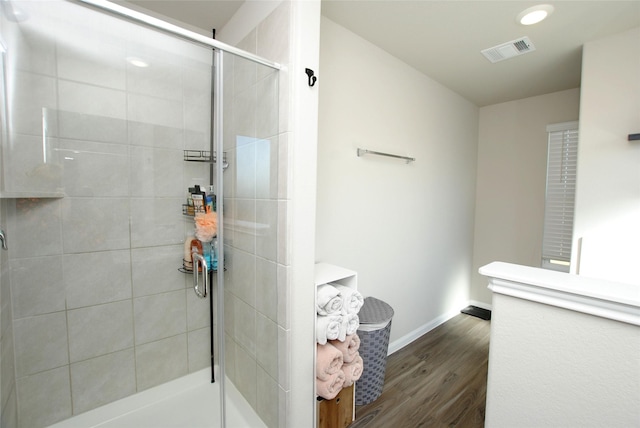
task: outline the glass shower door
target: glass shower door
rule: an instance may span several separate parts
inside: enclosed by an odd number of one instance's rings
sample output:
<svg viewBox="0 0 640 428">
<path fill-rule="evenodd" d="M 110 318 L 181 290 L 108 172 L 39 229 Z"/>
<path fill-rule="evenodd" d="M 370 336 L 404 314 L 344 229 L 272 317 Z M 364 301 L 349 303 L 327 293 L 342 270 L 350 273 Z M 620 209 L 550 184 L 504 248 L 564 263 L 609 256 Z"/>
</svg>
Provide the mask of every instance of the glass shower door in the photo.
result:
<svg viewBox="0 0 640 428">
<path fill-rule="evenodd" d="M 222 184 L 223 204 L 223 253 L 226 271 L 223 279 L 224 327 L 224 372 L 228 381 L 225 387 L 225 410 L 229 414 L 232 395 L 241 394 L 268 427 L 279 427 L 279 400 L 282 381 L 279 359 L 283 338 L 279 323 L 283 317 L 279 316 L 278 281 L 283 279 L 283 256 L 279 235 L 284 179 L 280 169 L 279 155 L 282 151 L 279 133 L 279 104 L 278 71 L 230 53 L 222 52 L 218 58 L 217 69 L 223 73 L 216 78 L 224 86 L 215 103 L 216 107 L 223 109 L 223 120 L 216 133 L 222 141 L 218 146 L 218 159 L 226 158 L 229 167 L 223 172 L 218 168 L 217 176 Z"/>
<path fill-rule="evenodd" d="M 8 254 L 13 310 L 8 312 L 14 345 L 16 409 L 21 426 L 43 427 L 209 367 L 209 303 L 194 294 L 191 277 L 178 271 L 183 257 L 185 237 L 193 232 L 193 219 L 181 214 L 189 186 L 209 184 L 209 165 L 183 162 L 185 149 L 211 150 L 211 94 L 212 48 L 193 43 L 74 2 L 60 1 L 2 1 L 0 28 L 4 63 L 7 116 L 2 150 L 4 185 L 13 192 L 11 199 L 3 199 L 8 233 L 14 238 Z"/>
</svg>

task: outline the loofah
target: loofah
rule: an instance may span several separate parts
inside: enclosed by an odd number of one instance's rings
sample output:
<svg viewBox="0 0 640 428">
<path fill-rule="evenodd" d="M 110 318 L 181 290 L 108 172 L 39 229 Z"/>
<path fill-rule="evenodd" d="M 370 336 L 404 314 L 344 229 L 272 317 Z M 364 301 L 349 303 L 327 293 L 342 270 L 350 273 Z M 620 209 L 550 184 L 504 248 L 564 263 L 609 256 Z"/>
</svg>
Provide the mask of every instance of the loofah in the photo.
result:
<svg viewBox="0 0 640 428">
<path fill-rule="evenodd" d="M 195 223 L 195 237 L 202 242 L 209 242 L 216 236 L 217 232 L 217 212 L 210 212 L 208 213 L 200 213 L 196 214 L 194 219 Z"/>
</svg>

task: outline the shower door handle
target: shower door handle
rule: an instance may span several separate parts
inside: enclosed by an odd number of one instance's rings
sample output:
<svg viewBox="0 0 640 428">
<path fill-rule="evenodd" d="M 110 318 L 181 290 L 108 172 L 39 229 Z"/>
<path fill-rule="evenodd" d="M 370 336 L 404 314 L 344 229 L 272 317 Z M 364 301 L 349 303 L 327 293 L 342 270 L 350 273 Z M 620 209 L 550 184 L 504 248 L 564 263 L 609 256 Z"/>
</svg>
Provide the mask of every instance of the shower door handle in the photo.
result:
<svg viewBox="0 0 640 428">
<path fill-rule="evenodd" d="M 8 249 L 6 241 L 5 233 L 4 231 L 0 229 L 0 234 L 1 248 L 5 250 L 7 250 Z"/>
<path fill-rule="evenodd" d="M 208 283 L 208 267 L 205 258 L 200 254 L 196 250 L 192 254 L 193 266 L 194 290 L 197 296 L 204 299 L 207 295 Z M 202 268 L 202 274 L 203 278 L 202 285 L 203 289 L 201 289 L 199 280 L 200 274 L 200 265 Z"/>
</svg>

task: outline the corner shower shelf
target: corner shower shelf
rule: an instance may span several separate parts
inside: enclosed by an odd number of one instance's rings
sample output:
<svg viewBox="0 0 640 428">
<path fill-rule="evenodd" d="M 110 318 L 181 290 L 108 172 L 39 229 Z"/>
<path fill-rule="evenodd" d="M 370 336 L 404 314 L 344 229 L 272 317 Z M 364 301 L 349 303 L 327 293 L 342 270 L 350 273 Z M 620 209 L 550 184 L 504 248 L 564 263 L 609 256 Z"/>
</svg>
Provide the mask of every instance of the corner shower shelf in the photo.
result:
<svg viewBox="0 0 640 428">
<path fill-rule="evenodd" d="M 210 151 L 202 150 L 183 150 L 183 157 L 184 161 L 192 162 L 213 163 L 217 163 L 217 158 L 216 154 Z M 226 151 L 223 155 L 223 159 L 222 166 L 224 171 L 228 166 Z"/>
<path fill-rule="evenodd" d="M 182 204 L 182 214 L 185 216 L 193 218 L 198 213 L 203 213 L 204 215 L 205 211 L 204 208 L 198 207 L 194 207 L 196 206 L 186 204 Z"/>
<path fill-rule="evenodd" d="M 184 150 L 183 152 L 185 161 L 196 162 L 216 162 L 215 153 L 212 157 L 211 151 L 197 150 Z"/>
</svg>

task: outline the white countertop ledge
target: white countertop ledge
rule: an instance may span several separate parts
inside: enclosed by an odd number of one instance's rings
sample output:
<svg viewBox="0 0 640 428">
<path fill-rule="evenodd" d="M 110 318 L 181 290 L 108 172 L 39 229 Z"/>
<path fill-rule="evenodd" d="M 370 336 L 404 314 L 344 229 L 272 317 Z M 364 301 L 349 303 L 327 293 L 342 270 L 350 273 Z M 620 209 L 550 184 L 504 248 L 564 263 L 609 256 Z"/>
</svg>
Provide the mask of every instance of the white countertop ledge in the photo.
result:
<svg viewBox="0 0 640 428">
<path fill-rule="evenodd" d="M 480 268 L 479 273 L 490 278 L 488 287 L 492 292 L 576 311 L 592 315 L 640 326 L 640 286 L 636 285 L 614 282 L 544 269 L 501 262 L 493 262 Z"/>
</svg>

